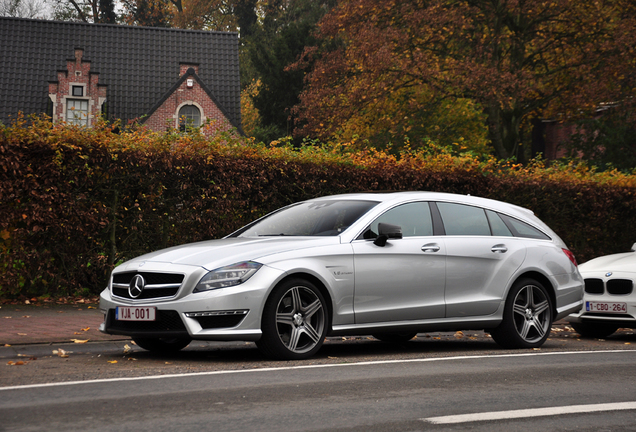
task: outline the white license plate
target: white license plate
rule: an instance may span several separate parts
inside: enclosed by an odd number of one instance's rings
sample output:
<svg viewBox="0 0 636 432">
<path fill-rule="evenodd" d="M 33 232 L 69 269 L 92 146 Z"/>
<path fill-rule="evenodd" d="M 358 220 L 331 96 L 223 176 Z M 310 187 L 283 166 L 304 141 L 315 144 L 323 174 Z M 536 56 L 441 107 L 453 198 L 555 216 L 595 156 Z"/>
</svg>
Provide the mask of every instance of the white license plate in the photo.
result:
<svg viewBox="0 0 636 432">
<path fill-rule="evenodd" d="M 156 321 L 156 307 L 117 307 L 115 319 L 119 321 Z"/>
<path fill-rule="evenodd" d="M 627 313 L 626 307 L 626 303 L 608 302 L 586 302 L 586 311 L 592 312 L 615 313 Z"/>
</svg>

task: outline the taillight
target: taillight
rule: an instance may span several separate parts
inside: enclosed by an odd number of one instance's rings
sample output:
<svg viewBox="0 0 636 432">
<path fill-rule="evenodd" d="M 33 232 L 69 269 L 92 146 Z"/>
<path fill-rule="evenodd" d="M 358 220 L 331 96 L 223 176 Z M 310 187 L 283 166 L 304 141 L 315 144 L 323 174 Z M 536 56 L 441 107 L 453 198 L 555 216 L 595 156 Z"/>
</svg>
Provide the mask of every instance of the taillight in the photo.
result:
<svg viewBox="0 0 636 432">
<path fill-rule="evenodd" d="M 563 248 L 562 249 L 562 250 L 564 253 L 575 266 L 578 267 L 578 264 L 575 257 L 573 253 L 567 249 Z"/>
</svg>

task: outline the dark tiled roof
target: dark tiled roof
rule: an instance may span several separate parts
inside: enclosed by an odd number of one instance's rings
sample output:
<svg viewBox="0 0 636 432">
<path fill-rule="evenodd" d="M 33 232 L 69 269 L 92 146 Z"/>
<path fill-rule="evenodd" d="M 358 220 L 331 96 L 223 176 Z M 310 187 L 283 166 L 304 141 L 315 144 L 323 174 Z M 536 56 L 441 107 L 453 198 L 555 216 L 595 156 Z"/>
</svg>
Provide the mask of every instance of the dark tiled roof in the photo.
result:
<svg viewBox="0 0 636 432">
<path fill-rule="evenodd" d="M 84 49 L 83 60 L 91 62 L 91 72 L 99 72 L 99 83 L 107 86 L 108 116 L 126 121 L 149 113 L 157 103 L 179 80 L 179 63 L 199 64 L 198 77 L 235 126 L 240 126 L 240 83 L 237 33 L 214 32 L 50 21 L 0 17 L 0 120 L 6 124 L 20 111 L 26 114 L 46 112 L 48 96 L 48 82 L 57 80 L 57 70 L 66 70 L 66 61 L 74 58 L 74 49 Z"/>
</svg>

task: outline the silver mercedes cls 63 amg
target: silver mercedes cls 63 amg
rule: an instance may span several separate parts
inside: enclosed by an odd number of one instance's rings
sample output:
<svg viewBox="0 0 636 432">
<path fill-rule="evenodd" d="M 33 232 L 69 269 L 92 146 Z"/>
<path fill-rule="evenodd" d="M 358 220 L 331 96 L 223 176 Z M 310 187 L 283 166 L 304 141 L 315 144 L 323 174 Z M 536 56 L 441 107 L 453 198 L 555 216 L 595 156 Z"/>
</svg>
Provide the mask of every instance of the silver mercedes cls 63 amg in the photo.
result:
<svg viewBox="0 0 636 432">
<path fill-rule="evenodd" d="M 582 308 L 583 284 L 575 258 L 561 239 L 528 209 L 489 199 L 444 193 L 420 192 L 348 194 L 318 198 L 290 205 L 257 220 L 222 239 L 206 241 L 178 246 L 140 256 L 116 267 L 99 302 L 105 318 L 100 330 L 105 333 L 131 336 L 138 346 L 153 351 L 174 351 L 184 348 L 193 340 L 230 340 L 253 341 L 268 358 L 303 359 L 315 355 L 328 335 L 371 335 L 383 341 L 405 342 L 421 332 L 486 329 L 498 344 L 507 348 L 539 348 L 549 336 L 552 323 Z"/>
</svg>

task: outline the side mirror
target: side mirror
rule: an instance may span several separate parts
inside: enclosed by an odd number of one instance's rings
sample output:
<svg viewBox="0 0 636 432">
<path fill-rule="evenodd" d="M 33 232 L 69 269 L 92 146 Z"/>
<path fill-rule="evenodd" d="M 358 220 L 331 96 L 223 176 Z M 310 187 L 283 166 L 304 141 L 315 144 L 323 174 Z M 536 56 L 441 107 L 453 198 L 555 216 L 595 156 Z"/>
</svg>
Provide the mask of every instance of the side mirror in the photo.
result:
<svg viewBox="0 0 636 432">
<path fill-rule="evenodd" d="M 379 233 L 377 238 L 374 240 L 374 244 L 383 248 L 386 244 L 387 240 L 392 239 L 400 239 L 403 237 L 402 233 L 402 229 L 400 226 L 384 223 L 378 223 L 378 229 Z"/>
</svg>

